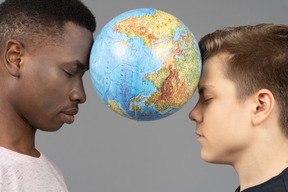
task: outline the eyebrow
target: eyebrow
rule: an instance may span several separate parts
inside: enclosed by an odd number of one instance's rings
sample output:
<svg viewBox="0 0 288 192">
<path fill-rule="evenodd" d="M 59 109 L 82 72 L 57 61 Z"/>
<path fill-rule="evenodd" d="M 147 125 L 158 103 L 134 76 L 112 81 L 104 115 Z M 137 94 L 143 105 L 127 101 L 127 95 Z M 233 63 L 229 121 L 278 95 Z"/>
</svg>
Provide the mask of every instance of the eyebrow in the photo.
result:
<svg viewBox="0 0 288 192">
<path fill-rule="evenodd" d="M 86 65 L 81 62 L 78 60 L 76 60 L 75 63 L 77 64 L 77 68 L 82 70 L 87 71 L 89 70 L 89 64 Z"/>
<path fill-rule="evenodd" d="M 199 86 L 198 91 L 199 95 L 203 95 L 206 90 L 210 90 L 216 88 L 212 85 L 202 85 L 204 86 Z"/>
</svg>

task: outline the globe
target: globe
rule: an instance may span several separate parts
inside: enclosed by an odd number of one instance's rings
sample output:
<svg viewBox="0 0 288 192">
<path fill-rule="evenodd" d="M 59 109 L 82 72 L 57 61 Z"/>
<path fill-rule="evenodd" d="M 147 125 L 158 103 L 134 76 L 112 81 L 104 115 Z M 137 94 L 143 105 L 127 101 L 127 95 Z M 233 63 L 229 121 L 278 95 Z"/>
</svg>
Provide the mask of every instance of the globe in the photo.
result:
<svg viewBox="0 0 288 192">
<path fill-rule="evenodd" d="M 179 110 L 192 96 L 198 84 L 201 73 L 201 58 L 197 42 L 191 31 L 178 19 L 170 14 L 160 10 L 149 8 L 142 8 L 128 11 L 119 15 L 106 24 L 97 36 L 93 44 L 90 57 L 90 74 L 93 85 L 98 95 L 105 104 L 117 113 L 125 117 L 139 121 L 156 120 L 169 116 Z"/>
</svg>

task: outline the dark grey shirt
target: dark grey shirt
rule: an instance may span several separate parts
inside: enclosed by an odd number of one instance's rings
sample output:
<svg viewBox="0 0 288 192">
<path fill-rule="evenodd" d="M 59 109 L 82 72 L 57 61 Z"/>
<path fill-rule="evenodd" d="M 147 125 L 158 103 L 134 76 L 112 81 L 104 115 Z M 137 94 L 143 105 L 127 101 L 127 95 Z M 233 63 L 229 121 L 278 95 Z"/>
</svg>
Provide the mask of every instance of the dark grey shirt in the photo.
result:
<svg viewBox="0 0 288 192">
<path fill-rule="evenodd" d="M 286 168 L 283 172 L 267 181 L 259 185 L 246 189 L 243 191 L 241 192 L 288 192 L 288 168 Z M 240 187 L 238 187 L 235 192 L 240 192 Z"/>
</svg>

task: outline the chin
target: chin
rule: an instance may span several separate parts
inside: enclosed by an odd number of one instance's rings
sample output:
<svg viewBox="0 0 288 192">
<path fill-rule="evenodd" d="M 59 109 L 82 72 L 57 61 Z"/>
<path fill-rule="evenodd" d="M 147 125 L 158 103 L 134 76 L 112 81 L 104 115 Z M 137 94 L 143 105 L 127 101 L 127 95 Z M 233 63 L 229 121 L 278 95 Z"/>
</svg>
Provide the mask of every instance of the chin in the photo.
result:
<svg viewBox="0 0 288 192">
<path fill-rule="evenodd" d="M 206 152 L 201 151 L 201 158 L 206 162 L 216 164 L 227 164 L 227 163 L 223 158 L 223 157 L 212 154 L 204 153 Z"/>
<path fill-rule="evenodd" d="M 50 125 L 47 126 L 47 125 L 44 127 L 39 128 L 37 129 L 43 131 L 48 132 L 55 132 L 59 130 L 63 125 L 63 124 L 59 125 L 52 125 L 48 126 Z"/>
</svg>

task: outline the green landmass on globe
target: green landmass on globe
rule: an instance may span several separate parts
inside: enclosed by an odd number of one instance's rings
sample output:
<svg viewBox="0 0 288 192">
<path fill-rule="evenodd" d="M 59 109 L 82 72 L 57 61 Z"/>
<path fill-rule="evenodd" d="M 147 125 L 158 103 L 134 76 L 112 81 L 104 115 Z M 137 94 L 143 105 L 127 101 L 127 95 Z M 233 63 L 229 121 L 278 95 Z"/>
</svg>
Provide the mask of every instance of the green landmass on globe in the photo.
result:
<svg viewBox="0 0 288 192">
<path fill-rule="evenodd" d="M 195 38 L 188 28 L 178 19 L 172 15 L 162 11 L 153 9 L 136 9 L 124 13 L 113 19 L 101 30 L 94 43 L 90 58 L 90 68 L 92 81 L 97 92 L 103 102 L 120 115 L 133 119 L 140 120 L 150 120 L 161 119 L 174 113 L 180 109 L 192 96 L 199 82 L 201 69 L 201 58 L 197 42 Z"/>
</svg>

